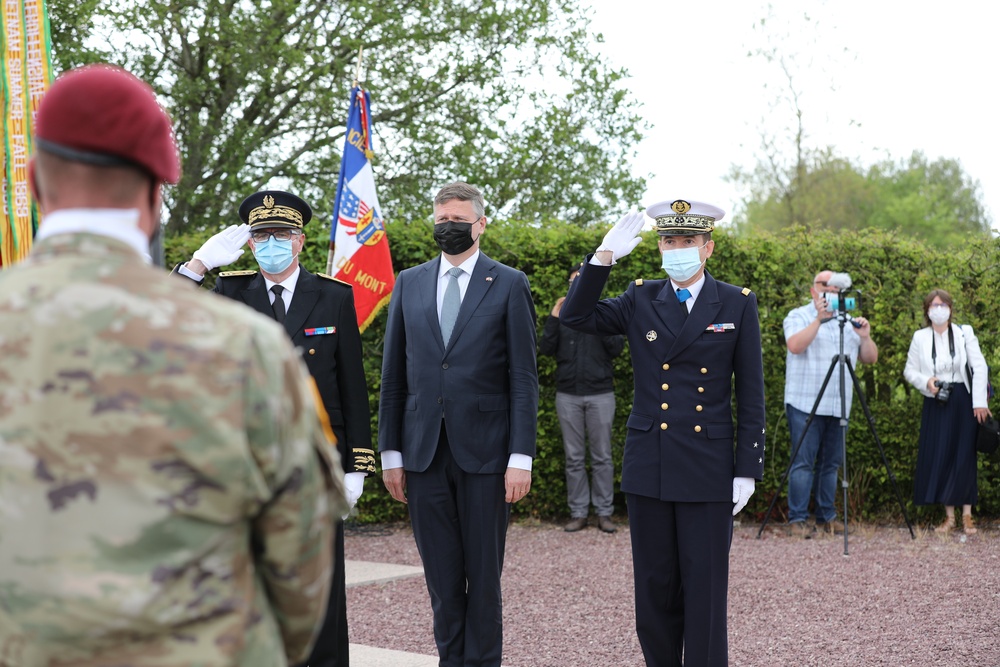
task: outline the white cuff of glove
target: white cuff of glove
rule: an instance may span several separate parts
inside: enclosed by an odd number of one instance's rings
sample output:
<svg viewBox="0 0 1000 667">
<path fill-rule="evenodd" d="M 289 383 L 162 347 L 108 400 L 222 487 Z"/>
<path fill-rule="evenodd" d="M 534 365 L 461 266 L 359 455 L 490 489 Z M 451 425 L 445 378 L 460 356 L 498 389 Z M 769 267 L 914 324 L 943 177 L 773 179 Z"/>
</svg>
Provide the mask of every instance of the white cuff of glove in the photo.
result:
<svg viewBox="0 0 1000 667">
<path fill-rule="evenodd" d="M 350 510 L 354 508 L 358 500 L 361 496 L 363 492 L 363 486 L 365 477 L 365 473 L 357 472 L 351 472 L 344 475 L 344 482 L 346 498 L 349 505 L 349 512 L 342 518 L 345 519 L 350 515 Z"/>
<path fill-rule="evenodd" d="M 739 513 L 746 505 L 755 490 L 755 480 L 751 478 L 740 477 L 733 480 L 733 493 L 732 502 L 734 503 L 733 516 Z"/>
</svg>

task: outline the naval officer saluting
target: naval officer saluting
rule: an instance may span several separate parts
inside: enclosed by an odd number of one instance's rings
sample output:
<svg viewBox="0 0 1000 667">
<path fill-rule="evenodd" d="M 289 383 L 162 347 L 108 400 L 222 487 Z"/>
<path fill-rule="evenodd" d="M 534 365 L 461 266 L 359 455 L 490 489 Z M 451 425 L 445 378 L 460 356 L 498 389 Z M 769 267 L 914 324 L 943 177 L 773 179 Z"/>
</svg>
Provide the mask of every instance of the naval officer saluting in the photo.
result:
<svg viewBox="0 0 1000 667">
<path fill-rule="evenodd" d="M 704 268 L 715 247 L 710 233 L 725 212 L 711 205 L 688 200 L 670 200 L 650 206 L 646 212 L 655 222 L 666 280 L 637 280 L 618 298 L 599 300 L 612 266 L 641 242 L 642 213 L 627 214 L 609 231 L 595 253 L 589 257 L 562 306 L 561 320 L 566 326 L 597 335 L 623 334 L 628 336 L 634 372 L 634 404 L 628 420 L 621 487 L 627 498 L 634 565 L 637 634 L 648 667 L 728 665 L 727 611 L 728 565 L 734 515 L 744 507 L 763 471 L 765 417 L 761 341 L 756 300 L 751 290 L 716 281 Z M 736 429 L 732 405 L 733 387 L 736 393 Z"/>
</svg>

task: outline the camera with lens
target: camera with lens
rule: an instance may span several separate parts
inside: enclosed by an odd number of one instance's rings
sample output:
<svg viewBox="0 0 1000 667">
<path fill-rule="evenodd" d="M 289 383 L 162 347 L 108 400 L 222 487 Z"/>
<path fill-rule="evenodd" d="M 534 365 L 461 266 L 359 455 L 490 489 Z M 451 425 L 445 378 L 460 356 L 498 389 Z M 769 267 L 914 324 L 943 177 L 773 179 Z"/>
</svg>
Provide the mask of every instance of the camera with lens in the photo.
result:
<svg viewBox="0 0 1000 667">
<path fill-rule="evenodd" d="M 945 381 L 935 380 L 934 385 L 938 387 L 938 391 L 935 395 L 935 399 L 946 404 L 950 397 L 951 389 L 951 383 Z"/>
</svg>

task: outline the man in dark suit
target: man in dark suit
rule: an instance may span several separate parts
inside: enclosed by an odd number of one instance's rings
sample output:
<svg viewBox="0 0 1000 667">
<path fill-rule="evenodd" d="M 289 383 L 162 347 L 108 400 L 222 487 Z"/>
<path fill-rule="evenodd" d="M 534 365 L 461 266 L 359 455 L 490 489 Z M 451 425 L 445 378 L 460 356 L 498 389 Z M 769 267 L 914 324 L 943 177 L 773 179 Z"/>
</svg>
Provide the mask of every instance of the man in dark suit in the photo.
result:
<svg viewBox="0 0 1000 667">
<path fill-rule="evenodd" d="M 510 505 L 529 492 L 535 444 L 538 394 L 535 349 L 535 313 L 526 276 L 481 254 L 478 244 L 487 224 L 482 194 L 470 184 L 454 183 L 443 187 L 434 199 L 434 237 L 443 255 L 399 273 L 391 299 L 385 337 L 379 422 L 379 442 L 385 486 L 396 500 L 407 502 L 433 608 L 434 632 L 442 667 L 499 666 L 502 658 L 502 615 L 500 582 Z"/>
<path fill-rule="evenodd" d="M 619 297 L 598 301 L 613 264 L 641 242 L 642 213 L 626 215 L 605 237 L 597 252 L 589 257 L 562 306 L 561 319 L 566 326 L 597 335 L 627 334 L 634 370 L 634 403 L 628 420 L 621 488 L 626 494 L 631 529 L 635 585 L 637 634 L 648 666 L 659 667 L 688 665 L 711 666 L 728 665 L 727 612 L 728 562 L 734 515 L 744 507 L 763 471 L 765 412 L 760 330 L 755 295 L 749 290 L 717 281 L 703 268 L 715 248 L 710 234 L 724 213 L 715 206 L 675 199 L 648 207 L 647 213 L 655 219 L 666 280 L 636 281 Z M 732 388 L 736 387 L 736 429 L 733 421 Z"/>
<path fill-rule="evenodd" d="M 260 191 L 246 198 L 238 211 L 244 224 L 230 227 L 209 239 L 186 264 L 175 267 L 174 271 L 200 283 L 208 270 L 234 262 L 243 252 L 242 247 L 248 243 L 261 270 L 220 272 L 213 291 L 242 302 L 282 323 L 294 344 L 299 348 L 318 389 L 331 424 L 345 468 L 345 484 L 352 508 L 362 493 L 364 476 L 375 471 L 371 438 L 370 415 L 361 344 L 351 285 L 322 274 L 312 274 L 299 265 L 299 256 L 305 244 L 303 228 L 313 216 L 308 204 L 295 195 L 280 191 Z M 334 577 L 327 615 L 309 661 L 310 667 L 349 667 L 346 607 L 343 522 L 337 522 Z"/>
</svg>

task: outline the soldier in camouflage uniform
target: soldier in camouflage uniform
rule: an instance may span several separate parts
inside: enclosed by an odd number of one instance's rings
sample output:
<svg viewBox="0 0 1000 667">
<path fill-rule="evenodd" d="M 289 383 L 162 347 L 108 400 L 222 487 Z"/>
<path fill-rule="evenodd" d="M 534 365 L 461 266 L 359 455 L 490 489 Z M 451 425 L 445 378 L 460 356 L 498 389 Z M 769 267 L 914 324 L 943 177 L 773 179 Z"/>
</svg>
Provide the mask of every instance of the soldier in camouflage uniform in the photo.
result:
<svg viewBox="0 0 1000 667">
<path fill-rule="evenodd" d="M 33 189 L 44 215 L 33 253 L 21 264 L 0 272 L 0 584 L 0 665 L 7 667 L 282 666 L 306 657 L 324 613 L 329 588 L 333 524 L 346 509 L 340 463 L 305 369 L 279 325 L 236 303 L 188 289 L 144 259 L 153 231 L 159 227 L 160 185 L 178 180 L 179 163 L 168 120 L 146 85 L 116 67 L 90 66 L 59 77 L 45 97 L 37 116 L 37 152 L 31 167 Z"/>
</svg>

